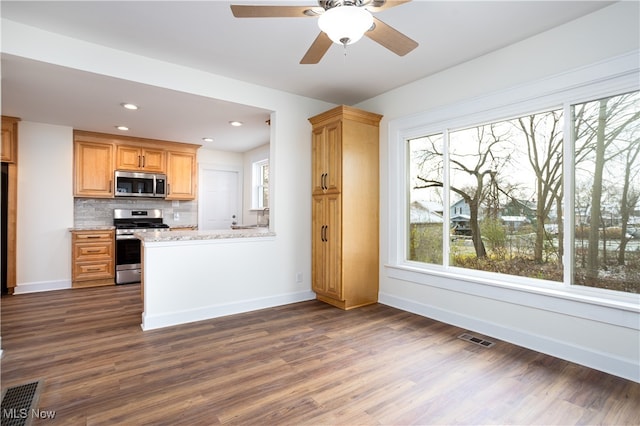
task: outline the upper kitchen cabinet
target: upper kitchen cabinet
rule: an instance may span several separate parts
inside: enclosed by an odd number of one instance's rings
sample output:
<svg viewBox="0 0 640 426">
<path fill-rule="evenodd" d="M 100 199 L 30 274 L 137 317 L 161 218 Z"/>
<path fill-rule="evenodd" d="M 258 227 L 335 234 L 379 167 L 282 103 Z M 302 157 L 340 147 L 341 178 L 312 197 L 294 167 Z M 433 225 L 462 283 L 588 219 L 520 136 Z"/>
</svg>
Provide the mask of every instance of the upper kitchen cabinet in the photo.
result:
<svg viewBox="0 0 640 426">
<path fill-rule="evenodd" d="M 0 152 L 1 162 L 15 163 L 17 155 L 17 128 L 19 119 L 14 117 L 2 116 L 2 143 Z"/>
<path fill-rule="evenodd" d="M 197 159 L 196 153 L 200 145 L 97 133 L 77 130 L 74 133 L 74 197 L 107 198 L 114 197 L 113 173 L 117 170 L 162 173 L 166 173 L 168 188 L 166 200 L 194 200 L 196 195 Z"/>
<path fill-rule="evenodd" d="M 342 133 L 342 120 L 335 120 L 319 127 L 314 126 L 312 134 L 312 155 L 314 159 L 312 170 L 313 194 L 320 194 L 330 192 L 340 192 L 341 176 L 341 155 Z"/>
<path fill-rule="evenodd" d="M 116 169 L 121 170 L 155 172 L 165 172 L 165 159 L 166 155 L 164 150 L 144 148 L 140 147 L 125 145 L 118 145 L 116 151 Z"/>
<path fill-rule="evenodd" d="M 103 198 L 111 198 L 114 196 L 113 189 L 114 167 L 114 148 L 112 144 L 108 143 L 101 143 L 88 140 L 84 140 L 81 136 L 75 134 L 74 141 L 74 197 L 80 197 Z"/>
<path fill-rule="evenodd" d="M 166 199 L 171 200 L 194 200 L 196 197 L 196 188 L 197 170 L 196 153 L 194 148 L 193 151 L 169 151 L 167 154 L 167 173 L 168 191 Z"/>
</svg>

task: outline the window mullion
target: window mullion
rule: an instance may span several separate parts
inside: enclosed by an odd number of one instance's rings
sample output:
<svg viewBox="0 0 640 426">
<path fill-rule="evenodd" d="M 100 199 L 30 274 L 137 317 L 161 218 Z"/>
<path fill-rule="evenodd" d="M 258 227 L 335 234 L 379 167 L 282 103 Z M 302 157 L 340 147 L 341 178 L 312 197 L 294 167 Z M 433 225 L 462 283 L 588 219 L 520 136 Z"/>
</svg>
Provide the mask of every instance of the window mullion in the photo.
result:
<svg viewBox="0 0 640 426">
<path fill-rule="evenodd" d="M 563 106 L 564 126 L 563 132 L 565 136 L 563 147 L 563 202 L 564 206 L 563 210 L 564 214 L 563 224 L 564 228 L 563 239 L 564 250 L 563 255 L 563 281 L 564 287 L 569 288 L 573 282 L 575 257 L 575 245 L 574 240 L 575 226 L 575 129 L 573 115 L 573 108 L 569 102 L 565 102 Z"/>
<path fill-rule="evenodd" d="M 449 129 L 444 129 L 442 133 L 443 135 L 443 207 L 443 234 L 443 266 L 447 269 L 450 265 L 450 252 L 451 234 L 450 230 L 451 224 L 451 214 L 449 206 L 451 205 L 450 200 L 450 192 L 449 190 L 450 180 L 449 147 Z"/>
</svg>

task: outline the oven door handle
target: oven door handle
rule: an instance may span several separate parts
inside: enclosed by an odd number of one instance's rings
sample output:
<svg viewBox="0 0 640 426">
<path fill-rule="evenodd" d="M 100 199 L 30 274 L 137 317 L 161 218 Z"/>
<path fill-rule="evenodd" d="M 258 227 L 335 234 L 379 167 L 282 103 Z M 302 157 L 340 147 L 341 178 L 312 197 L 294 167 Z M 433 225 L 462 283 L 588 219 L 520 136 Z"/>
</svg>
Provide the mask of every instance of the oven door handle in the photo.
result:
<svg viewBox="0 0 640 426">
<path fill-rule="evenodd" d="M 135 235 L 131 234 L 127 234 L 123 235 L 116 235 L 116 241 L 121 240 L 129 240 L 138 239 Z"/>
</svg>

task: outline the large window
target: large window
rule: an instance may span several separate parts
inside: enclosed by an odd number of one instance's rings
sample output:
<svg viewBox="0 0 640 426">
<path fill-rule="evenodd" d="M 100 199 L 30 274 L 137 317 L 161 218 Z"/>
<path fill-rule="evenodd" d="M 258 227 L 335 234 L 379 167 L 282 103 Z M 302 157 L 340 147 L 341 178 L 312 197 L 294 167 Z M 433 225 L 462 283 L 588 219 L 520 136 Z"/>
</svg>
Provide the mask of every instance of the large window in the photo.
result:
<svg viewBox="0 0 640 426">
<path fill-rule="evenodd" d="M 635 92 L 530 113 L 467 127 L 445 127 L 436 132 L 406 139 L 407 146 L 408 194 L 407 260 L 421 263 L 427 268 L 456 268 L 523 277 L 540 281 L 604 288 L 640 294 L 640 94 Z M 574 173 L 575 179 L 562 179 L 566 173 Z M 573 205 L 573 217 L 564 207 Z"/>
</svg>

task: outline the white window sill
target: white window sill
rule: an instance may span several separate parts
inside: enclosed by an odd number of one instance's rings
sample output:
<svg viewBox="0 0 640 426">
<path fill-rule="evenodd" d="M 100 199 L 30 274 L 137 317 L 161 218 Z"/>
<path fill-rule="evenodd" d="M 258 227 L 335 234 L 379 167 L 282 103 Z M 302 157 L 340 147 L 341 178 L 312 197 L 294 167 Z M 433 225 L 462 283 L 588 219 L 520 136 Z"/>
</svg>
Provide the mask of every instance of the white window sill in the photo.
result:
<svg viewBox="0 0 640 426">
<path fill-rule="evenodd" d="M 578 286 L 567 287 L 560 283 L 556 285 L 542 280 L 534 285 L 520 282 L 512 282 L 485 276 L 477 271 L 469 271 L 469 275 L 448 270 L 426 269 L 406 264 L 399 265 L 385 265 L 388 277 L 414 283 L 520 305 L 574 316 L 604 323 L 640 330 L 640 295 Z M 516 281 L 518 277 L 504 276 L 507 279 Z M 447 282 L 443 282 L 442 278 L 446 278 Z"/>
</svg>

